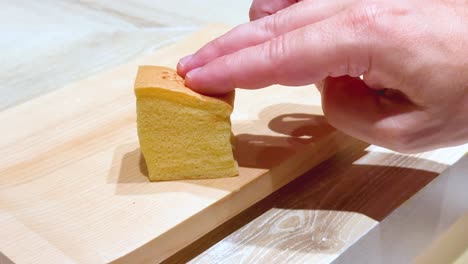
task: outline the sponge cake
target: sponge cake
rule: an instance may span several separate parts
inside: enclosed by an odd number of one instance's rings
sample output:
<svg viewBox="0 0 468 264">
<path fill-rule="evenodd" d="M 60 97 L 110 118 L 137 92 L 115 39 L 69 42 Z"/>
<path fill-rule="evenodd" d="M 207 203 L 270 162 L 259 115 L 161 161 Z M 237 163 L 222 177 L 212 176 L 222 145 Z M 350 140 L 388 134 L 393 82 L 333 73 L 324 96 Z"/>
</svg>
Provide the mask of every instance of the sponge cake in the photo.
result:
<svg viewBox="0 0 468 264">
<path fill-rule="evenodd" d="M 150 181 L 213 178 L 228 177 L 237 175 L 237 164 L 233 157 L 231 125 L 230 116 L 233 110 L 234 92 L 220 97 L 211 97 L 199 94 L 186 87 L 183 78 L 178 75 L 175 70 L 169 68 L 156 66 L 140 66 L 135 83 L 134 89 L 137 100 L 137 119 L 138 133 L 141 149 L 147 165 Z"/>
</svg>

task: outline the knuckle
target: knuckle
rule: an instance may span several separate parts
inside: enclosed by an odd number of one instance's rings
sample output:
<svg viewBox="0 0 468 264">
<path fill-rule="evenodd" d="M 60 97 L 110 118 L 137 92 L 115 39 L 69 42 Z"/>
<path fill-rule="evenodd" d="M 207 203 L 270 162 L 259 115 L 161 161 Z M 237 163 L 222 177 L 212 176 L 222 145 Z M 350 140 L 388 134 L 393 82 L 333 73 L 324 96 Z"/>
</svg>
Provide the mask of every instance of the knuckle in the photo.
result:
<svg viewBox="0 0 468 264">
<path fill-rule="evenodd" d="M 365 2 L 359 6 L 349 13 L 347 24 L 351 27 L 354 32 L 367 34 L 365 35 L 369 36 L 373 36 L 386 37 L 394 30 L 392 24 L 393 18 L 394 8 L 385 4 L 378 2 Z"/>
<path fill-rule="evenodd" d="M 206 54 L 210 56 L 214 56 L 217 54 L 221 54 L 225 52 L 225 44 L 224 37 L 220 37 L 216 39 L 215 39 L 209 43 L 210 47 L 209 47 L 203 50 L 213 53 L 214 54 Z"/>
<path fill-rule="evenodd" d="M 394 3 L 371 1 L 365 1 L 365 2 L 349 12 L 346 23 L 351 27 L 354 32 L 366 34 L 369 36 L 377 36 L 381 39 L 388 39 L 398 37 L 399 32 L 406 30 L 402 27 L 401 18 L 405 16 L 411 12 L 411 7 L 404 3 Z"/>
<path fill-rule="evenodd" d="M 282 62 L 286 53 L 287 47 L 287 39 L 282 35 L 270 40 L 265 47 L 264 54 L 265 52 L 265 58 L 269 63 L 269 67 L 271 70 L 270 76 L 276 77 L 280 77 L 282 73 L 282 69 L 281 65 L 283 64 Z"/>
<path fill-rule="evenodd" d="M 269 43 L 267 53 L 268 58 L 272 61 L 275 61 L 282 57 L 286 50 L 286 41 L 285 37 L 282 35 L 275 38 L 271 41 Z"/>
<path fill-rule="evenodd" d="M 281 16 L 277 15 L 272 15 L 264 18 L 263 29 L 267 32 L 272 32 L 270 33 L 276 32 L 278 31 L 278 27 L 281 23 Z"/>
<path fill-rule="evenodd" d="M 375 30 L 378 24 L 378 18 L 382 12 L 382 8 L 379 4 L 375 3 L 367 3 L 360 6 L 349 13 L 347 24 L 352 27 L 353 30 L 357 32 L 361 32 L 363 31 L 367 33 Z"/>
</svg>

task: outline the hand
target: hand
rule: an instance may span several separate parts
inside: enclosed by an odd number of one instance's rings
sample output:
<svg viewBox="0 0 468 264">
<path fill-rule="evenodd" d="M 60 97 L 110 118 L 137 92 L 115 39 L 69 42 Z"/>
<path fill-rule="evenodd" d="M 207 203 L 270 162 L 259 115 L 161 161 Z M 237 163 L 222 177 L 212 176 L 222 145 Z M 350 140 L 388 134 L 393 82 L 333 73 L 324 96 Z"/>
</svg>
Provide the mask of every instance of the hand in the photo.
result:
<svg viewBox="0 0 468 264">
<path fill-rule="evenodd" d="M 289 1 L 278 1 L 270 11 L 258 11 L 255 5 L 264 6 L 263 1 L 255 1 L 251 13 L 252 19 L 260 18 L 237 27 L 206 45 L 192 56 L 182 59 L 178 66 L 179 73 L 186 78 L 187 86 L 202 93 L 213 94 L 226 93 L 236 87 L 254 89 L 277 83 L 285 85 L 302 85 L 321 82 L 322 103 L 325 116 L 332 125 L 351 135 L 371 143 L 404 152 L 414 152 L 468 142 L 468 1 L 446 0 L 399 0 L 395 1 L 357 0 L 330 1 L 326 0 L 307 0 L 293 4 Z M 363 81 L 357 77 L 364 75 Z"/>
</svg>

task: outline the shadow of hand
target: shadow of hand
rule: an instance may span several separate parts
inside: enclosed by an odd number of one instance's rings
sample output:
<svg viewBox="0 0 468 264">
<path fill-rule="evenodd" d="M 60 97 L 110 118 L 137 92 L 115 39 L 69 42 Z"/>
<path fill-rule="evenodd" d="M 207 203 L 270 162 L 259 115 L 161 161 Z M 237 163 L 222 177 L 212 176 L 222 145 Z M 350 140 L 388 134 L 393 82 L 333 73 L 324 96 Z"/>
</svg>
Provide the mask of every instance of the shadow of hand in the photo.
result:
<svg viewBox="0 0 468 264">
<path fill-rule="evenodd" d="M 255 122 L 247 124 L 241 124 L 238 126 L 249 126 L 248 131 L 260 131 L 265 130 L 264 126 L 268 128 L 267 133 L 259 135 L 243 133 L 236 136 L 235 150 L 234 154 L 239 166 L 244 167 L 269 169 L 276 166 L 293 155 L 305 145 L 313 143 L 330 134 L 334 129 L 326 121 L 322 115 L 301 113 L 311 106 L 288 104 L 282 104 L 269 107 L 263 110 L 260 114 L 260 119 Z M 279 113 L 283 113 L 270 119 L 271 113 Z"/>
</svg>

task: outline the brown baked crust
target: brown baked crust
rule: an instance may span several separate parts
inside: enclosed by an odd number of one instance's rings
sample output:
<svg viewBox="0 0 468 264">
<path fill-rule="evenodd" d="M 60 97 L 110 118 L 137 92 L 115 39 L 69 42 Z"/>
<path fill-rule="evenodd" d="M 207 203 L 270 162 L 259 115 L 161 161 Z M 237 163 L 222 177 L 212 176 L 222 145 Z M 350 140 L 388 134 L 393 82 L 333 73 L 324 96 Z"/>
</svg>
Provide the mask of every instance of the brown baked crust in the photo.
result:
<svg viewBox="0 0 468 264">
<path fill-rule="evenodd" d="M 175 70 L 167 67 L 159 66 L 142 65 L 139 68 L 134 87 L 135 93 L 137 96 L 142 95 L 151 95 L 152 92 L 157 93 L 157 89 L 164 89 L 170 91 L 182 93 L 212 103 L 226 103 L 233 107 L 234 97 L 234 92 L 231 92 L 225 95 L 217 96 L 208 96 L 197 93 L 184 85 L 185 81 Z"/>
</svg>

